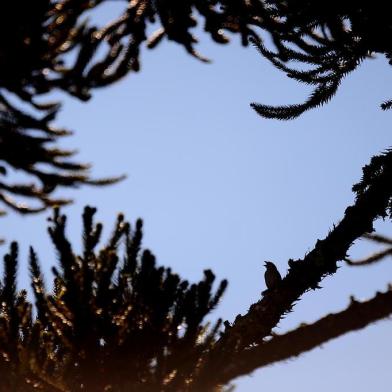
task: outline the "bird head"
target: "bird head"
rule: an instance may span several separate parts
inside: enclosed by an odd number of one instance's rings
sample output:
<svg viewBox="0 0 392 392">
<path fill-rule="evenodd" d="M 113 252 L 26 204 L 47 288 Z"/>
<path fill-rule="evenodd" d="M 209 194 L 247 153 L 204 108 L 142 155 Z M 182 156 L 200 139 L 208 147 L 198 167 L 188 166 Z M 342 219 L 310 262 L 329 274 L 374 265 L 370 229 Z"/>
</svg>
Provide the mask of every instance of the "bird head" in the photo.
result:
<svg viewBox="0 0 392 392">
<path fill-rule="evenodd" d="M 267 268 L 275 267 L 274 263 L 273 263 L 269 261 L 264 261 L 264 266 Z"/>
</svg>

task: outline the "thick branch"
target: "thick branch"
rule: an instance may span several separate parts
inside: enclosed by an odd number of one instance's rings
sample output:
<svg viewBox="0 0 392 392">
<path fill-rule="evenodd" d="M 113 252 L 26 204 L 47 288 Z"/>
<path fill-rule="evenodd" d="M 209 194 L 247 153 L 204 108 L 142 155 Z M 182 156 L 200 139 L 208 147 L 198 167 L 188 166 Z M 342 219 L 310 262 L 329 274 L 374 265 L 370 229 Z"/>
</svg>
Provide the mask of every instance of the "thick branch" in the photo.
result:
<svg viewBox="0 0 392 392">
<path fill-rule="evenodd" d="M 235 355 L 255 344 L 261 344 L 283 317 L 288 313 L 303 294 L 311 289 L 317 289 L 320 281 L 326 276 L 334 273 L 337 269 L 337 261 L 344 260 L 347 252 L 353 242 L 364 234 L 373 231 L 373 221 L 380 216 L 384 217 L 390 205 L 390 200 L 392 196 L 392 152 L 390 151 L 373 159 L 371 164 L 365 167 L 366 175 L 359 184 L 355 186 L 358 195 L 355 204 L 347 208 L 341 222 L 331 230 L 325 239 L 318 240 L 313 250 L 301 260 L 289 260 L 290 270 L 277 288 L 272 291 L 268 291 L 257 303 L 251 305 L 247 314 L 237 316 L 232 326 L 226 324 L 226 329 L 215 346 L 209 358 L 209 364 L 200 378 L 201 384 L 210 382 L 212 372 L 218 374 L 221 370 L 221 364 L 226 363 L 225 358 Z M 378 165 L 370 181 L 367 180 L 376 160 Z"/>
<path fill-rule="evenodd" d="M 303 260 L 289 261 L 290 269 L 279 287 L 272 292 L 268 292 L 260 301 L 252 305 L 245 316 L 238 316 L 232 326 L 222 339 L 225 343 L 232 342 L 239 350 L 253 343 L 260 343 L 262 339 L 270 334 L 272 328 L 276 326 L 284 314 L 290 311 L 295 302 L 308 290 L 317 288 L 318 284 L 325 276 L 336 272 L 337 268 L 336 262 L 345 258 L 348 250 L 354 241 L 367 232 L 373 231 L 373 221 L 379 217 L 384 216 L 392 195 L 392 152 L 388 152 L 384 157 L 383 170 L 361 194 L 354 205 L 346 209 L 343 219 L 328 235 L 324 240 L 318 240 L 314 248 Z"/>
<path fill-rule="evenodd" d="M 364 328 L 374 322 L 382 319 L 392 314 L 392 292 L 391 288 L 385 293 L 379 293 L 373 298 L 367 301 L 361 302 L 352 301 L 349 307 L 344 311 L 334 314 L 330 314 L 310 325 L 301 326 L 298 328 L 283 335 L 276 336 L 271 340 L 256 347 L 243 351 L 233 358 L 232 365 L 223 372 L 218 375 L 222 377 L 219 381 L 225 384 L 242 375 L 248 374 L 257 369 L 279 361 L 286 360 L 298 356 L 319 346 L 324 343 L 350 332 Z"/>
</svg>

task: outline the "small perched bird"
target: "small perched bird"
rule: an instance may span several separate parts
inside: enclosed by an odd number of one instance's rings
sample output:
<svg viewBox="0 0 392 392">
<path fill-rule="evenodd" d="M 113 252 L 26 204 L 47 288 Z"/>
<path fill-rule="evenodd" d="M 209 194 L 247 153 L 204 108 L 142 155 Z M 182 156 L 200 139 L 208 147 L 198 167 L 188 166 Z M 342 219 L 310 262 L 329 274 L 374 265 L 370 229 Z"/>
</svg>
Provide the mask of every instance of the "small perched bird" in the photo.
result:
<svg viewBox="0 0 392 392">
<path fill-rule="evenodd" d="M 264 264 L 266 268 L 265 274 L 264 274 L 266 286 L 267 286 L 267 290 L 265 291 L 272 290 L 278 286 L 282 279 L 282 278 L 277 268 L 274 263 L 265 260 Z"/>
</svg>

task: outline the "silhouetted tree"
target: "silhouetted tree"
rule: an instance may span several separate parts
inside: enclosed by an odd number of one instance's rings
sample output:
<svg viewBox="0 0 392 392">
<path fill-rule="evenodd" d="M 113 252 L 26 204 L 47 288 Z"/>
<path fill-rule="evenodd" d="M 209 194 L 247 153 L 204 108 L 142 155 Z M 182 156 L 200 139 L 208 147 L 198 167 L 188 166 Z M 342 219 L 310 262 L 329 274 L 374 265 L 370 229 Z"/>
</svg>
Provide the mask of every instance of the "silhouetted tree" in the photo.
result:
<svg viewBox="0 0 392 392">
<path fill-rule="evenodd" d="M 140 68 L 140 47 L 145 43 L 148 48 L 154 48 L 164 38 L 177 42 L 193 56 L 202 61 L 209 61 L 195 50 L 197 39 L 190 30 L 198 24 L 197 14 L 206 31 L 216 43 L 225 44 L 230 41 L 224 32 L 240 34 L 243 45 L 252 42 L 266 58 L 290 77 L 316 88 L 305 103 L 279 107 L 257 104 L 251 104 L 263 117 L 285 119 L 297 117 L 306 110 L 327 102 L 335 93 L 344 77 L 359 66 L 360 62 L 376 53 L 381 53 L 392 60 L 392 50 L 389 38 L 392 27 L 389 17 L 392 6 L 386 3 L 376 7 L 367 0 L 332 1 L 322 4 L 313 0 L 192 0 L 177 2 L 161 0 L 148 0 L 124 1 L 124 12 L 115 20 L 103 26 L 98 26 L 82 17 L 110 0 L 18 0 L 2 2 L 0 6 L 0 126 L 2 136 L 0 143 L 0 174 L 5 178 L 0 183 L 0 199 L 10 207 L 24 213 L 40 211 L 48 206 L 64 204 L 70 200 L 52 199 L 51 194 L 59 186 L 76 186 L 80 184 L 104 185 L 120 178 L 92 181 L 88 174 L 88 166 L 68 160 L 74 153 L 50 145 L 69 132 L 51 125 L 61 105 L 57 102 L 38 103 L 39 97 L 58 89 L 83 101 L 90 99 L 92 90 L 115 83 L 130 72 L 137 72 Z M 8 166 L 23 171 L 39 183 L 12 184 L 5 180 Z M 39 204 L 35 208 L 13 200 L 12 194 L 37 200 Z M 151 36 L 147 36 L 146 29 L 157 21 L 160 26 Z M 264 40 L 265 33 L 270 34 L 272 48 L 268 49 Z M 392 100 L 381 105 L 383 109 L 390 108 Z"/>
<path fill-rule="evenodd" d="M 30 264 L 36 314 L 24 291 L 19 292 L 16 283 L 18 247 L 14 242 L 4 260 L 3 280 L 0 289 L 0 390 L 89 391 L 216 391 L 225 389 L 235 378 L 272 363 L 297 356 L 329 340 L 363 327 L 392 313 L 392 292 L 390 288 L 365 302 L 352 301 L 347 309 L 281 335 L 271 332 L 305 292 L 317 289 L 323 278 L 336 272 L 338 262 L 344 261 L 355 266 L 372 264 L 391 254 L 391 239 L 372 234 L 374 220 L 392 216 L 392 150 L 387 150 L 364 167 L 362 180 L 352 188 L 356 195 L 355 203 L 347 208 L 341 221 L 301 260 L 288 260 L 288 273 L 243 315 L 238 315 L 233 321 L 217 322 L 209 328 L 204 319 L 217 304 L 227 286 L 224 280 L 213 293 L 214 274 L 207 270 L 199 283 L 190 285 L 167 269 L 157 266 L 150 251 L 141 251 L 141 221 L 132 229 L 120 215 L 112 236 L 102 250 L 96 251 L 102 227 L 93 223 L 94 209 L 87 207 L 84 213 L 84 248 L 81 256 L 76 256 L 65 235 L 65 219 L 56 208 L 49 232 L 59 257 L 59 268 L 54 268 L 53 291 L 46 291 L 36 253 L 31 249 Z M 195 13 L 199 13 L 205 30 L 217 44 L 229 42 L 224 32 L 239 33 L 245 46 L 251 41 L 264 56 L 290 77 L 315 87 L 306 103 L 275 107 L 259 104 L 251 104 L 259 114 L 267 118 L 290 119 L 331 99 L 345 76 L 368 57 L 379 52 L 392 61 L 390 4 L 383 4 L 378 7 L 366 0 L 318 2 L 310 0 L 254 0 L 124 1 L 125 11 L 118 19 L 102 27 L 81 20 L 81 16 L 109 0 L 42 0 L 38 2 L 20 0 L 2 3 L 0 10 L 0 115 L 1 138 L 0 143 L 1 175 L 6 178 L 8 166 L 21 170 L 39 181 L 39 185 L 0 183 L 0 197 L 5 204 L 21 212 L 32 212 L 68 202 L 51 198 L 51 194 L 59 186 L 110 183 L 118 179 L 90 180 L 86 166 L 68 160 L 72 153 L 49 145 L 68 132 L 51 126 L 59 108 L 59 103 L 37 103 L 38 97 L 58 89 L 82 100 L 88 100 L 93 89 L 114 83 L 130 72 L 140 70 L 139 52 L 143 42 L 152 49 L 165 37 L 178 43 L 199 60 L 208 61 L 193 47 L 197 41 L 190 31 L 197 23 Z M 347 254 L 352 244 L 362 235 L 387 245 L 387 249 L 364 260 L 350 261 Z M 40 202 L 39 207 L 28 207 L 11 199 L 10 194 L 32 198 Z M 148 24 L 158 21 L 160 26 L 152 36 L 145 35 Z M 386 101 L 381 108 L 390 109 L 392 101 Z M 103 55 L 95 56 L 99 47 Z M 41 169 L 43 163 L 49 171 Z"/>
<path fill-rule="evenodd" d="M 32 287 L 35 299 L 35 313 L 23 290 L 18 292 L 16 282 L 18 248 L 16 243 L 11 244 L 9 253 L 4 257 L 4 274 L 0 288 L 0 373 L 2 377 L 0 391 L 177 391 L 222 391 L 233 379 L 263 366 L 301 354 L 345 333 L 361 328 L 392 313 L 392 288 L 365 302 L 358 302 L 352 299 L 349 308 L 339 313 L 329 315 L 310 325 L 304 325 L 283 335 L 274 335 L 268 340 L 258 337 L 263 333 L 269 337 L 272 332 L 265 333 L 266 321 L 258 320 L 260 327 L 255 327 L 251 318 L 255 313 L 254 304 L 247 316 L 238 316 L 232 326 L 227 320 L 223 331 L 221 319 L 211 325 L 204 319 L 217 305 L 228 283 L 224 279 L 213 292 L 214 274 L 209 270 L 204 271 L 204 278 L 196 284 L 189 284 L 168 268 L 159 267 L 150 251 L 141 249 L 142 223 L 139 219 L 133 229 L 120 213 L 110 239 L 98 250 L 103 225 L 93 222 L 94 208 L 86 207 L 83 216 L 83 249 L 81 255 L 75 255 L 65 233 L 66 218 L 56 208 L 48 231 L 58 255 L 58 267 L 53 267 L 53 291 L 47 291 L 35 251 L 31 247 L 29 259 Z M 278 312 L 286 313 L 289 306 L 282 310 L 286 294 L 298 289 L 298 278 L 310 286 L 317 273 L 322 274 L 324 266 L 309 268 L 309 259 L 307 268 L 315 276 L 304 276 L 305 261 L 293 263 L 292 269 L 280 286 L 266 293 L 262 301 L 268 310 L 265 317 L 274 318 Z"/>
<path fill-rule="evenodd" d="M 16 286 L 17 246 L 14 242 L 4 260 L 4 276 L 1 292 L 0 366 L 2 378 L 0 389 L 6 391 L 44 390 L 79 391 L 124 391 L 185 390 L 192 385 L 194 378 L 201 370 L 208 352 L 215 341 L 221 319 L 211 326 L 203 319 L 218 303 L 227 285 L 227 281 L 221 281 L 215 292 L 211 289 L 216 276 L 209 270 L 204 271 L 204 278 L 196 284 L 190 284 L 172 272 L 170 268 L 158 267 L 151 252 L 147 250 L 141 250 L 142 222 L 138 220 L 133 230 L 120 214 L 114 229 L 106 245 L 96 251 L 103 225 L 93 223 L 94 208 L 86 207 L 83 216 L 83 254 L 75 255 L 65 235 L 66 218 L 55 211 L 49 233 L 58 254 L 59 267 L 53 267 L 54 279 L 52 292 L 47 292 L 35 251 L 31 247 L 29 263 L 36 308 L 36 318 L 32 314 L 32 305 L 27 301 L 25 292 L 17 293 Z"/>
<path fill-rule="evenodd" d="M 290 296 L 297 295 L 302 285 L 309 289 L 320 281 L 317 277 L 331 273 L 336 269 L 325 262 L 320 251 L 318 258 L 292 262 L 291 270 L 278 287 L 265 293 L 260 303 L 252 306 L 247 315 L 237 317 L 232 325 L 219 319 L 211 325 L 203 320 L 217 305 L 228 284 L 224 279 L 213 292 L 214 274 L 209 270 L 204 271 L 204 278 L 198 284 L 189 284 L 168 268 L 159 267 L 150 251 L 141 249 L 142 223 L 139 219 L 133 228 L 119 214 L 113 233 L 102 248 L 97 249 L 103 226 L 93 222 L 94 208 L 86 207 L 83 216 L 83 250 L 81 255 L 75 255 L 65 233 L 66 218 L 56 208 L 48 231 L 58 255 L 59 267 L 53 267 L 53 291 L 47 291 L 35 251 L 31 247 L 29 261 L 32 286 L 35 299 L 35 312 L 24 291 L 18 292 L 16 285 L 18 250 L 16 242 L 11 244 L 9 253 L 4 257 L 4 274 L 0 288 L 0 373 L 2 377 L 0 391 L 159 391 L 221 391 L 235 378 L 272 363 L 299 355 L 345 333 L 362 328 L 375 321 L 392 314 L 392 288 L 367 301 L 359 302 L 352 299 L 349 308 L 339 313 L 329 315 L 310 325 L 304 325 L 282 335 L 271 334 L 267 329 L 271 324 L 276 325 L 280 317 L 291 310 Z"/>
</svg>

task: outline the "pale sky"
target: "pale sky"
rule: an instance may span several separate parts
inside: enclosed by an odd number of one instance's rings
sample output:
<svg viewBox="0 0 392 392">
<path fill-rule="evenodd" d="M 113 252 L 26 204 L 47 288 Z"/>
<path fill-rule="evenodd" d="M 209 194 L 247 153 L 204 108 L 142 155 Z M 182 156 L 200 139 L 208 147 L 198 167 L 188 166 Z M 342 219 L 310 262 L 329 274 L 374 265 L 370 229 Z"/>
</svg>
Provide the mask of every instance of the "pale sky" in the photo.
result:
<svg viewBox="0 0 392 392">
<path fill-rule="evenodd" d="M 274 260 L 283 275 L 286 271 L 288 258 L 301 258 L 343 215 L 345 208 L 355 200 L 350 187 L 360 179 L 362 167 L 372 156 L 391 146 L 390 123 L 392 112 L 382 112 L 378 104 L 391 97 L 392 71 L 384 59 L 371 60 L 347 78 L 331 104 L 304 114 L 299 120 L 287 122 L 261 119 L 249 106 L 250 102 L 277 104 L 299 103 L 310 91 L 277 71 L 252 48 L 241 48 L 238 36 L 228 46 L 217 46 L 204 36 L 198 50 L 214 60 L 210 65 L 203 64 L 186 54 L 182 48 L 166 41 L 153 51 L 143 51 L 141 73 L 131 75 L 112 87 L 94 92 L 94 98 L 87 104 L 67 98 L 57 123 L 75 130 L 77 134 L 62 142 L 62 146 L 79 148 L 79 160 L 93 163 L 95 177 L 127 173 L 128 179 L 117 185 L 101 189 L 88 187 L 60 193 L 75 198 L 75 204 L 62 210 L 69 216 L 68 234 L 78 248 L 80 241 L 82 208 L 87 204 L 98 207 L 98 219 L 104 223 L 108 234 L 119 210 L 132 222 L 138 217 L 144 218 L 144 246 L 152 250 L 160 264 L 171 267 L 184 278 L 194 280 L 201 278 L 203 269 L 211 267 L 219 279 L 229 279 L 229 290 L 213 316 L 233 320 L 236 314 L 245 312 L 264 288 L 262 260 Z M 360 332 L 347 335 L 292 361 L 262 369 L 236 381 L 237 392 L 248 392 L 265 390 L 303 392 L 342 390 L 361 392 L 372 390 L 380 392 L 387 391 L 390 381 L 392 324 L 390 320 L 377 323 Z M 350 294 L 362 299 L 370 298 L 378 290 L 384 290 L 392 275 L 392 260 L 388 259 L 377 265 L 362 269 L 351 269 L 343 265 L 334 276 L 323 281 L 323 289 L 306 294 L 275 332 L 282 332 L 304 321 L 311 322 L 328 313 L 343 310 L 348 304 Z M 18 240 L 21 244 L 20 288 L 29 286 L 26 271 L 26 256 L 29 244 L 34 246 L 47 273 L 56 262 L 46 231 L 47 213 L 23 218 L 12 213 L 0 220 L 5 238 Z M 366 255 L 371 249 L 364 239 L 350 254 L 358 257 Z M 392 235 L 391 223 L 379 224 L 381 234 Z"/>
</svg>

